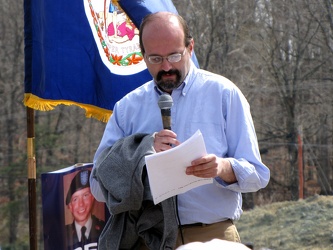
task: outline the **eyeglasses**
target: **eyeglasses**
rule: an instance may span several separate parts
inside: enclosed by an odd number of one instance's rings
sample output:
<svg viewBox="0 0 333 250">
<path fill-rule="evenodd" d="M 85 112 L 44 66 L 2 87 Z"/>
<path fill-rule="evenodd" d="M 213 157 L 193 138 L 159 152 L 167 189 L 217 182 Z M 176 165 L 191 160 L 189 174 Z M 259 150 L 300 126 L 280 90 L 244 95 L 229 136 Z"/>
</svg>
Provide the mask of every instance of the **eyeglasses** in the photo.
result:
<svg viewBox="0 0 333 250">
<path fill-rule="evenodd" d="M 183 52 L 184 53 L 178 53 L 172 54 L 168 56 L 163 57 L 161 56 L 155 55 L 149 56 L 147 57 L 148 61 L 152 64 L 160 64 L 164 61 L 162 60 L 165 59 L 170 63 L 176 63 L 180 61 L 185 54 L 186 48 L 186 46 Z"/>
</svg>

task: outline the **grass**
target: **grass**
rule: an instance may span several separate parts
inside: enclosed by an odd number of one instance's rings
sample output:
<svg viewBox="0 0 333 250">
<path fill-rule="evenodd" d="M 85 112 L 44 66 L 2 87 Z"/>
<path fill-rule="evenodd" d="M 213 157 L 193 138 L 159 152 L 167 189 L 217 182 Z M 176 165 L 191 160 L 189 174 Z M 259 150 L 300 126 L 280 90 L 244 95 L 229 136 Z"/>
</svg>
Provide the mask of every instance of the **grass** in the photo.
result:
<svg viewBox="0 0 333 250">
<path fill-rule="evenodd" d="M 235 223 L 237 227 L 243 243 L 253 243 L 255 250 L 263 250 L 272 249 L 277 250 L 281 249 L 286 250 L 302 249 L 307 250 L 319 250 L 333 249 L 333 196 L 314 196 L 303 200 L 279 202 L 255 208 L 244 212 L 240 220 Z"/>
</svg>

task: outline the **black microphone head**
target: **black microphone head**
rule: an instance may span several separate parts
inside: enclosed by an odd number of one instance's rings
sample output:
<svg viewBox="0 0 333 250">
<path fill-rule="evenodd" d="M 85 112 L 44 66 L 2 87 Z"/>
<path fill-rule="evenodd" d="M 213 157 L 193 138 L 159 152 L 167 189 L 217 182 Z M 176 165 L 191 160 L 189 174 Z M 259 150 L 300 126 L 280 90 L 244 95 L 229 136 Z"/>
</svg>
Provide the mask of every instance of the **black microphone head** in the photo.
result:
<svg viewBox="0 0 333 250">
<path fill-rule="evenodd" d="M 173 100 L 171 96 L 171 95 L 164 93 L 161 95 L 160 95 L 159 99 L 158 104 L 161 110 L 162 109 L 171 109 L 171 108 L 173 104 Z"/>
</svg>

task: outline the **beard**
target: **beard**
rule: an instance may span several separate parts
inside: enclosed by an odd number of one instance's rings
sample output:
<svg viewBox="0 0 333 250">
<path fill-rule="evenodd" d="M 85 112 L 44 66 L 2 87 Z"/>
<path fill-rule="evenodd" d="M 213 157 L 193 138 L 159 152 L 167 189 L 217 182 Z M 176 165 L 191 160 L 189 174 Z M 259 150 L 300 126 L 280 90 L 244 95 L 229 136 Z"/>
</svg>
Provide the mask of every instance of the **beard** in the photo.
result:
<svg viewBox="0 0 333 250">
<path fill-rule="evenodd" d="M 169 92 L 177 88 L 181 85 L 181 74 L 179 70 L 173 69 L 175 70 L 165 71 L 159 71 L 156 78 L 156 83 L 159 88 L 167 92 Z M 176 79 L 175 80 L 171 79 L 164 80 L 161 78 L 165 75 L 176 75 Z"/>
</svg>

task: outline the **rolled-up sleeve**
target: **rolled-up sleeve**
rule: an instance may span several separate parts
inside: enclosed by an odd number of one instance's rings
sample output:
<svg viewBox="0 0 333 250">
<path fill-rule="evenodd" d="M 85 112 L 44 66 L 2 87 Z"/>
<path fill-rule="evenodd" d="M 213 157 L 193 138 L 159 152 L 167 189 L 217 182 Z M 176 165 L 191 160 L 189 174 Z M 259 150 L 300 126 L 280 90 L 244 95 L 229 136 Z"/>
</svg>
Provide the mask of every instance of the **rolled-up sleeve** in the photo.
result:
<svg viewBox="0 0 333 250">
<path fill-rule="evenodd" d="M 216 181 L 226 188 L 233 191 L 245 193 L 248 192 L 255 192 L 262 188 L 266 187 L 270 178 L 270 171 L 261 159 L 258 143 L 252 118 L 249 105 L 243 94 L 236 89 L 233 91 L 229 92 L 224 104 L 225 106 L 226 118 L 226 127 L 225 131 L 228 144 L 228 149 L 226 157 L 231 164 L 237 179 L 237 182 L 229 185 L 224 182 L 219 178 L 216 178 Z"/>
</svg>

